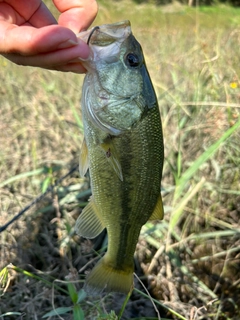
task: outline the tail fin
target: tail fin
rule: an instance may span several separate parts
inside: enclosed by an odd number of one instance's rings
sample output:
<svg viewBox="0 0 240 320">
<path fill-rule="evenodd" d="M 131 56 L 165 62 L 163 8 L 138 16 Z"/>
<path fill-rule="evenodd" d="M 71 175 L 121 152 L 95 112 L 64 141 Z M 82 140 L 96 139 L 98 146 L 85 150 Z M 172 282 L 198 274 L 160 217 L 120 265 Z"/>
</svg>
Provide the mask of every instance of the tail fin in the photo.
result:
<svg viewBox="0 0 240 320">
<path fill-rule="evenodd" d="M 98 295 L 104 292 L 118 292 L 126 294 L 130 291 L 133 286 L 133 272 L 134 272 L 133 268 L 128 267 L 124 269 L 116 269 L 106 262 L 105 255 L 97 264 L 93 269 L 87 278 L 84 286 L 84 290 L 90 295 Z"/>
</svg>

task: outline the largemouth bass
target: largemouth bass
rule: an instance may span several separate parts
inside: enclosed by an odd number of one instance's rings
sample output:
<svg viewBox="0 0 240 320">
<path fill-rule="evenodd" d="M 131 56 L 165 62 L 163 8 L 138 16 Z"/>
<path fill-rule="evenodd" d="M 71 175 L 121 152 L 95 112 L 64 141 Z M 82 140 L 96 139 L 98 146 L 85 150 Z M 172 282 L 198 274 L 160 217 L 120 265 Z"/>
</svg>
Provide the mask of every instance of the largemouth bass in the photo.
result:
<svg viewBox="0 0 240 320">
<path fill-rule="evenodd" d="M 129 20 L 118 23 L 100 26 L 80 34 L 81 39 L 88 43 L 92 51 L 92 59 L 83 63 L 87 71 L 84 82 L 82 96 L 82 113 L 85 137 L 80 155 L 80 172 L 83 177 L 89 167 L 92 191 L 92 196 L 89 203 L 84 209 L 76 222 L 75 231 L 81 236 L 88 238 L 94 238 L 106 227 L 108 235 L 108 248 L 106 254 L 97 264 L 87 277 L 85 284 L 85 290 L 91 294 L 98 294 L 105 290 L 125 293 L 129 292 L 133 285 L 134 262 L 133 257 L 141 228 L 148 220 L 163 219 L 163 209 L 160 188 L 164 155 L 163 140 L 160 116 L 157 100 L 146 66 L 142 50 L 140 45 L 132 34 Z"/>
</svg>

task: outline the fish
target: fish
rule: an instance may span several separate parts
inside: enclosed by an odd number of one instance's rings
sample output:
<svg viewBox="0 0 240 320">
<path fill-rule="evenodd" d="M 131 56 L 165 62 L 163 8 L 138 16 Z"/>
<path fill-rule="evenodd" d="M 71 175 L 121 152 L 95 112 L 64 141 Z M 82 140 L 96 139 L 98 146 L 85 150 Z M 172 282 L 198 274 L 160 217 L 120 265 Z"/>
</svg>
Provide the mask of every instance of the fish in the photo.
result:
<svg viewBox="0 0 240 320">
<path fill-rule="evenodd" d="M 92 193 L 90 200 L 77 219 L 75 226 L 75 232 L 80 236 L 91 239 L 96 237 L 106 228 L 108 236 L 108 247 L 105 254 L 86 277 L 84 288 L 87 293 L 94 296 L 110 292 L 116 292 L 127 294 L 132 290 L 134 281 L 134 254 L 142 226 L 149 220 L 162 220 L 164 214 L 161 193 L 161 183 L 164 155 L 163 135 L 159 108 L 156 95 L 146 65 L 141 46 L 132 33 L 130 20 L 98 26 L 77 35 L 88 44 L 92 53 L 90 59 L 82 62 L 87 71 L 84 79 L 81 102 L 84 133 L 84 139 L 80 154 L 80 173 L 83 178 L 89 168 Z"/>
</svg>

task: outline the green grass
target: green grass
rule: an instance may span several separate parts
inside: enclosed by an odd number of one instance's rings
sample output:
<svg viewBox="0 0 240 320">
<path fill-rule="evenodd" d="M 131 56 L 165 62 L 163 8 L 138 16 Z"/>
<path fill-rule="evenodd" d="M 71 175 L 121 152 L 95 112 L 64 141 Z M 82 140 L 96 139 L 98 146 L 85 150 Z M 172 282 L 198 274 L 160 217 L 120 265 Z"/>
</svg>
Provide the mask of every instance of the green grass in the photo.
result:
<svg viewBox="0 0 240 320">
<path fill-rule="evenodd" d="M 137 265 L 136 273 L 151 295 L 151 299 L 138 280 L 132 296 L 128 301 L 112 294 L 95 300 L 82 296 L 81 288 L 86 272 L 90 270 L 106 246 L 106 238 L 100 246 L 89 241 L 73 237 L 73 226 L 82 208 L 86 205 L 90 192 L 88 178 L 80 179 L 77 172 L 66 179 L 40 202 L 0 235 L 0 294 L 0 319 L 18 319 L 21 314 L 26 314 L 26 319 L 39 319 L 48 314 L 51 319 L 60 319 L 53 313 L 60 310 L 62 319 L 158 319 L 153 304 L 160 311 L 161 319 L 214 320 L 238 320 L 240 316 L 239 258 L 240 248 L 239 200 L 240 196 L 240 149 L 239 145 L 240 83 L 239 29 L 240 21 L 239 9 L 225 6 L 190 8 L 177 4 L 156 7 L 151 4 L 137 5 L 129 0 L 115 1 L 101 0 L 96 25 L 128 19 L 132 22 L 133 33 L 142 45 L 148 67 L 158 98 L 163 125 L 165 145 L 165 160 L 162 185 L 165 217 L 161 223 L 150 222 L 143 226 L 135 254 Z M 0 57 L 0 106 L 0 145 L 0 226 L 5 223 L 78 162 L 83 133 L 79 103 L 83 76 L 16 66 Z M 6 268 L 11 262 L 15 267 Z"/>
</svg>

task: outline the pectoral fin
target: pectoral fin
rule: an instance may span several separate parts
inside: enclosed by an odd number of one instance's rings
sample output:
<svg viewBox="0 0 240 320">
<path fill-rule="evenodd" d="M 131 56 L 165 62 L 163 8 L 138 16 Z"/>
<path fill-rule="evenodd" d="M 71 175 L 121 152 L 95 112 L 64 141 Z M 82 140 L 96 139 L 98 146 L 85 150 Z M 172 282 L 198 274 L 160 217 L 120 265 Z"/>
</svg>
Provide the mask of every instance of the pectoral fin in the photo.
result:
<svg viewBox="0 0 240 320">
<path fill-rule="evenodd" d="M 116 149 L 115 148 L 114 144 L 111 140 L 111 138 L 108 139 L 108 140 L 100 145 L 104 151 L 106 156 L 107 160 L 114 170 L 117 175 L 122 182 L 123 180 L 123 176 L 120 162 L 119 161 Z"/>
<path fill-rule="evenodd" d="M 84 138 L 81 149 L 80 154 L 79 164 L 79 168 L 80 176 L 83 178 L 87 171 L 89 166 L 88 161 L 88 151 L 85 138 Z"/>
<path fill-rule="evenodd" d="M 161 194 L 160 194 L 157 201 L 156 205 L 152 214 L 149 219 L 150 220 L 162 220 L 164 216 L 164 212 L 163 207 Z"/>
<path fill-rule="evenodd" d="M 83 210 L 76 222 L 75 229 L 75 231 L 77 234 L 86 238 L 94 238 L 101 233 L 101 232 L 105 227 L 99 215 L 97 207 L 92 197 L 90 201 L 88 204 Z"/>
</svg>

